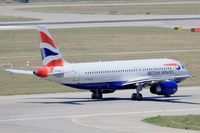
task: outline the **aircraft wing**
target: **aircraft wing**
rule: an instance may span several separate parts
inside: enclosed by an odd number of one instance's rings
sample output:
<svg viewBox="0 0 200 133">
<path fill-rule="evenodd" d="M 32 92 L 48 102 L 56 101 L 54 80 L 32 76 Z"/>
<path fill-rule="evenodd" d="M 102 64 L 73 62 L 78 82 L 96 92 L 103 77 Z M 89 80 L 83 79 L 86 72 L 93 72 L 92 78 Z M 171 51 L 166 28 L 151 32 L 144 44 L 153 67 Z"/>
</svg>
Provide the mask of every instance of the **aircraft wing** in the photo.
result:
<svg viewBox="0 0 200 133">
<path fill-rule="evenodd" d="M 123 84 L 123 86 L 133 84 L 142 83 L 147 84 L 151 84 L 164 81 L 172 81 L 179 78 L 184 78 L 191 77 L 191 75 L 182 75 L 180 76 L 173 76 L 163 77 L 159 77 L 145 76 L 136 78 L 129 80 Z"/>
<path fill-rule="evenodd" d="M 6 69 L 5 71 L 16 74 L 24 74 L 33 75 L 33 71 L 31 70 L 24 70 L 10 69 Z"/>
</svg>

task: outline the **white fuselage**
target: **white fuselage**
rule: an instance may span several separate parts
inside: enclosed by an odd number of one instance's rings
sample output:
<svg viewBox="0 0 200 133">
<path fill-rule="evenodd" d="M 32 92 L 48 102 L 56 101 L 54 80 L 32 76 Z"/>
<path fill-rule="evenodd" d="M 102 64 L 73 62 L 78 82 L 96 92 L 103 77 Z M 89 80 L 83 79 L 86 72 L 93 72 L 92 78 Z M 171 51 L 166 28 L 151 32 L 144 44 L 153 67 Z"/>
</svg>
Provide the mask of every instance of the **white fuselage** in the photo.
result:
<svg viewBox="0 0 200 133">
<path fill-rule="evenodd" d="M 175 60 L 169 59 L 148 59 L 146 60 L 134 60 L 120 61 L 100 62 L 82 63 L 78 63 L 72 64 L 66 63 L 64 67 L 60 68 L 60 67 L 54 69 L 55 72 L 62 72 L 62 73 L 52 76 L 49 77 L 49 79 L 54 81 L 58 83 L 70 86 L 77 88 L 82 88 L 75 85 L 86 84 L 88 85 L 83 89 L 87 89 L 88 86 L 90 90 L 90 87 L 91 83 L 93 87 L 102 86 L 103 87 L 108 85 L 108 83 L 119 83 L 135 79 L 146 76 L 157 77 L 161 78 L 164 77 L 171 77 L 181 75 L 186 75 L 188 74 L 187 70 L 183 67 L 181 63 Z M 174 79 L 178 81 L 176 82 L 180 82 L 184 79 Z M 94 85 L 97 84 L 97 86 Z"/>
</svg>

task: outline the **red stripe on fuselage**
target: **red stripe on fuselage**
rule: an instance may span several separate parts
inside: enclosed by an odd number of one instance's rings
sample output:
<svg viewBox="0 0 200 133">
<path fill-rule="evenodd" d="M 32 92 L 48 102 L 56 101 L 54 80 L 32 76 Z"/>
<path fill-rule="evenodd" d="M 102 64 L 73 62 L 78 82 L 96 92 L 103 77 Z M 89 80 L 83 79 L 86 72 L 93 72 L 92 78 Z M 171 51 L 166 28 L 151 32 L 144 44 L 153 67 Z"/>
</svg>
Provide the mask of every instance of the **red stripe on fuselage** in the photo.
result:
<svg viewBox="0 0 200 133">
<path fill-rule="evenodd" d="M 175 63 L 172 63 L 168 64 L 164 64 L 164 66 L 177 66 L 179 65 Z"/>
<path fill-rule="evenodd" d="M 54 43 L 52 39 L 47 36 L 44 32 L 40 32 L 39 34 L 41 42 L 46 43 L 52 46 L 52 47 L 57 48 Z"/>
</svg>

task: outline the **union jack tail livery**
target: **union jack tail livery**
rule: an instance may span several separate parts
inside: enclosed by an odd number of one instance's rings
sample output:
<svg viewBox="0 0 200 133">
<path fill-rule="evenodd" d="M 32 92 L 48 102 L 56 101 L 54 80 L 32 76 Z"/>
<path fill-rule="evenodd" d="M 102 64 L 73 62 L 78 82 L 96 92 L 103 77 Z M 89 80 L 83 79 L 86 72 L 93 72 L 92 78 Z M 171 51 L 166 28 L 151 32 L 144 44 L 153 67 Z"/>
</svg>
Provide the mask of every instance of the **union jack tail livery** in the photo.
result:
<svg viewBox="0 0 200 133">
<path fill-rule="evenodd" d="M 61 53 L 53 41 L 53 39 L 48 30 L 46 27 L 47 26 L 40 25 L 42 26 L 38 26 L 39 35 L 40 43 L 40 47 L 42 59 L 42 62 L 43 66 L 39 68 L 34 71 L 33 70 L 33 74 L 41 78 L 45 78 L 52 74 L 55 69 L 55 67 L 63 67 L 64 65 L 64 59 Z"/>
<path fill-rule="evenodd" d="M 42 26 L 38 26 L 39 35 L 40 41 L 40 47 L 42 59 L 43 66 L 53 67 L 56 66 L 63 66 L 64 64 L 64 59 L 62 55 L 57 47 L 54 42 L 53 39 L 48 30 L 46 27 L 47 26 L 40 25 Z"/>
</svg>

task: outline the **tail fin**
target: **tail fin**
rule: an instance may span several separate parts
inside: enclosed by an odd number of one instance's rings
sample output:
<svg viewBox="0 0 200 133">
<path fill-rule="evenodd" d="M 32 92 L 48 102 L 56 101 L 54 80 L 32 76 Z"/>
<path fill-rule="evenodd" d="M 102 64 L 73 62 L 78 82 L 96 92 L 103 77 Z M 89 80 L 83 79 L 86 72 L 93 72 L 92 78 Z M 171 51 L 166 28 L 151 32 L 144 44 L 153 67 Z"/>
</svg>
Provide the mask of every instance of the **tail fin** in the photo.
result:
<svg viewBox="0 0 200 133">
<path fill-rule="evenodd" d="M 55 44 L 54 45 L 53 39 L 48 30 L 46 26 L 42 25 L 38 26 L 38 27 L 40 42 L 40 47 L 42 59 L 43 66 L 53 67 L 58 66 L 64 66 L 64 59 L 61 53 Z"/>
</svg>

